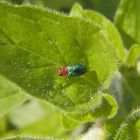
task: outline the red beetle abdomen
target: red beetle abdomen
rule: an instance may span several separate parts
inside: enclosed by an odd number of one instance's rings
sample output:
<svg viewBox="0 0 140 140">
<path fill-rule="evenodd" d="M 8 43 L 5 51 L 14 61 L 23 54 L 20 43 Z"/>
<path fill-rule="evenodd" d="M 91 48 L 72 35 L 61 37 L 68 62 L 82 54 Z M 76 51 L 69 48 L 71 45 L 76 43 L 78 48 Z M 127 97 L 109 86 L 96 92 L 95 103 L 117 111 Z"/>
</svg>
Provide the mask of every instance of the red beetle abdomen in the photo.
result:
<svg viewBox="0 0 140 140">
<path fill-rule="evenodd" d="M 62 76 L 68 76 L 68 68 L 66 67 L 62 67 L 58 70 L 58 74 Z"/>
</svg>

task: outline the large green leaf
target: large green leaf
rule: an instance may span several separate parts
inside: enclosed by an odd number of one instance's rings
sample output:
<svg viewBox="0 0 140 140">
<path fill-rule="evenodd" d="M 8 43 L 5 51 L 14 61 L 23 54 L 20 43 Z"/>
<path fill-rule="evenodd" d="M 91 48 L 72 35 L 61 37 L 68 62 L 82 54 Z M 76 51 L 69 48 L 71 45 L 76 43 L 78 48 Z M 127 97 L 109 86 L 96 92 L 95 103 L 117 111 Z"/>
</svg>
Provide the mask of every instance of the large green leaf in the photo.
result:
<svg viewBox="0 0 140 140">
<path fill-rule="evenodd" d="M 88 105 L 95 101 L 94 96 L 100 91 L 105 88 L 105 85 L 110 82 L 112 76 L 117 68 L 118 64 L 117 54 L 115 53 L 114 48 L 109 42 L 104 31 L 98 25 L 75 17 L 71 17 L 48 10 L 39 9 L 34 7 L 26 6 L 14 6 L 4 3 L 0 3 L 0 59 L 2 60 L 0 63 L 0 72 L 1 74 L 17 84 L 24 90 L 28 93 L 43 99 L 54 104 L 69 113 L 82 114 L 85 112 L 87 113 L 83 115 L 87 115 L 91 112 L 94 117 L 94 115 L 91 110 L 88 109 Z M 67 78 L 58 76 L 57 72 L 60 67 L 72 64 L 81 64 L 86 66 L 88 70 L 86 74 L 82 76 L 76 77 L 67 77 Z M 104 116 L 104 111 L 100 113 L 98 117 Z M 110 109 L 110 105 L 112 109 L 112 105 L 107 104 L 106 108 Z M 111 115 L 110 112 L 105 116 L 109 117 Z M 114 103 L 114 100 L 110 101 Z"/>
<path fill-rule="evenodd" d="M 70 16 L 74 16 L 83 18 L 84 20 L 89 21 L 93 23 L 95 23 L 102 27 L 104 31 L 106 36 L 116 52 L 117 55 L 120 60 L 123 60 L 125 56 L 125 52 L 121 38 L 116 28 L 111 21 L 110 21 L 105 17 L 97 12 L 96 12 L 92 10 L 86 10 L 82 9 L 82 8 L 79 4 L 75 4 L 72 9 L 70 15 Z"/>
<path fill-rule="evenodd" d="M 118 10 L 116 15 L 115 20 L 117 26 L 123 34 L 122 34 L 125 38 L 124 38 L 128 45 L 128 42 L 130 42 L 129 44 L 129 48 L 130 46 L 134 41 L 138 43 L 140 43 L 140 15 L 139 16 L 140 11 L 139 4 L 140 6 L 140 1 L 138 0 L 122 0 L 120 4 L 120 6 Z M 126 38 L 126 35 L 128 37 Z M 133 41 L 130 41 L 131 40 Z"/>
<path fill-rule="evenodd" d="M 23 91 L 15 84 L 9 81 L 2 76 L 0 74 L 0 116 L 1 116 L 8 112 L 12 110 L 23 103 L 24 102 L 30 98 L 30 96 L 28 95 Z"/>
</svg>

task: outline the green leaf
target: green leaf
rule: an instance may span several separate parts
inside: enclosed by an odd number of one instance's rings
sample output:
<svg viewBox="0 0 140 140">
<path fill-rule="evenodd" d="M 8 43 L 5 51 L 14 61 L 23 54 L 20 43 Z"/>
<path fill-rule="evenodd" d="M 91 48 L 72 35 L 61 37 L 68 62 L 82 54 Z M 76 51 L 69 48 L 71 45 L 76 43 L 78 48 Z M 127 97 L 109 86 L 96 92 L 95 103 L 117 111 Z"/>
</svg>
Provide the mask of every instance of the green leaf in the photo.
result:
<svg viewBox="0 0 140 140">
<path fill-rule="evenodd" d="M 63 112 L 60 111 L 60 109 L 56 108 L 39 100 L 33 98 L 28 102 L 20 106 L 13 111 L 9 113 L 8 114 L 8 122 L 15 128 L 8 131 L 6 132 L 8 133 L 3 133 L 0 137 L 3 138 L 11 136 L 24 135 L 33 135 L 39 134 L 39 136 L 45 136 L 61 138 L 65 138 L 69 137 L 71 131 L 67 129 L 65 129 L 62 120 L 63 116 Z M 73 129 L 74 131 L 74 128 Z"/>
<path fill-rule="evenodd" d="M 10 122 L 11 123 L 19 129 L 24 128 L 29 125 L 32 124 L 41 119 L 44 117 L 46 112 L 44 111 L 48 111 L 48 108 L 44 109 L 39 101 L 38 101 L 34 99 L 31 100 L 24 104 L 20 106 L 14 110 L 12 112 L 8 113 L 8 118 Z M 50 113 L 51 115 L 51 112 Z"/>
<path fill-rule="evenodd" d="M 34 136 L 32 136 L 28 135 L 30 136 L 26 135 L 28 136 L 23 135 L 25 136 L 20 135 L 19 136 L 15 136 L 3 139 L 4 140 L 56 140 L 58 139 L 48 137 Z M 59 140 L 61 140 L 60 138 Z"/>
<path fill-rule="evenodd" d="M 126 59 L 125 64 L 128 66 L 136 66 L 136 63 L 138 59 L 140 56 L 140 45 L 138 44 L 134 44 L 129 50 L 128 55 Z"/>
<path fill-rule="evenodd" d="M 1 118 L 0 116 L 0 132 L 1 134 L 6 132 L 7 126 L 7 120 L 6 116 L 2 116 Z"/>
<path fill-rule="evenodd" d="M 122 93 L 121 98 L 123 107 L 126 108 L 127 113 L 128 112 L 139 105 L 140 91 L 140 85 L 139 87 L 140 80 L 140 76 L 138 72 L 137 71 L 136 67 L 128 67 L 124 65 L 122 67 L 121 65 L 120 71 L 122 75 L 121 78 L 121 89 Z"/>
<path fill-rule="evenodd" d="M 0 116 L 1 116 L 12 110 L 23 103 L 24 102 L 30 98 L 30 96 L 28 95 L 23 91 L 15 84 L 9 81 L 2 76 L 0 74 Z"/>
<path fill-rule="evenodd" d="M 89 121 L 95 120 L 100 117 L 105 118 L 103 119 L 108 118 L 108 119 L 112 118 L 115 114 L 116 116 L 117 110 L 118 112 L 118 107 L 116 102 L 114 98 L 110 95 L 103 93 L 99 95 L 97 93 L 92 100 L 85 105 L 81 105 L 81 106 L 76 108 L 75 113 L 74 111 L 68 114 L 70 117 L 75 118 L 80 122 L 80 121 L 91 120 Z M 79 109 L 80 107 L 80 111 L 78 111 Z"/>
<path fill-rule="evenodd" d="M 70 15 L 70 16 L 74 16 L 82 18 L 87 21 L 89 21 L 93 23 L 94 24 L 96 23 L 98 25 L 103 29 L 106 36 L 111 45 L 114 47 L 114 51 L 116 51 L 116 53 L 119 59 L 122 60 L 123 60 L 125 56 L 125 52 L 121 38 L 121 37 L 118 32 L 116 28 L 111 21 L 110 21 L 105 17 L 99 13 L 95 11 L 91 10 L 83 10 L 81 6 L 79 4 L 75 4 L 72 9 Z"/>
<path fill-rule="evenodd" d="M 134 140 L 132 139 L 138 140 L 140 139 L 139 134 L 139 132 L 140 128 L 136 127 L 136 125 L 138 121 L 139 119 L 140 121 L 140 109 L 137 109 L 133 111 L 126 119 L 121 125 L 120 127 L 117 131 L 116 136 L 115 134 L 114 140 Z"/>
<path fill-rule="evenodd" d="M 105 136 L 106 139 L 104 140 L 113 140 L 116 133 L 116 131 L 120 126 L 120 125 L 124 120 L 123 116 L 124 117 L 122 114 L 123 117 L 121 117 L 117 114 L 114 118 L 111 119 L 106 121 L 105 125 L 106 135 L 105 133 L 106 137 Z"/>
<path fill-rule="evenodd" d="M 28 93 L 47 101 L 59 107 L 68 113 L 75 112 L 75 114 L 82 114 L 85 112 L 89 113 L 84 109 L 88 109 L 88 104 L 94 101 L 94 97 L 97 93 L 105 88 L 109 84 L 114 73 L 117 68 L 118 64 L 118 60 L 116 55 L 114 51 L 114 47 L 110 44 L 104 32 L 100 27 L 93 23 L 74 17 L 70 17 L 53 11 L 41 9 L 29 6 L 14 6 L 4 3 L 0 3 L 0 57 L 3 61 L 0 62 L 0 73 L 18 85 L 24 90 Z M 58 76 L 57 71 L 62 66 L 70 65 L 73 64 L 81 64 L 87 67 L 88 71 L 85 75 L 77 77 L 62 77 Z M 107 104 L 109 110 L 112 109 L 112 104 L 108 106 Z M 108 117 L 112 115 L 109 111 Z M 102 111 L 102 116 L 104 113 Z"/>
<path fill-rule="evenodd" d="M 102 13 L 106 17 L 109 19 L 113 20 L 114 15 L 119 4 L 119 1 L 121 0 L 104 0 L 104 2 L 101 0 L 85 0 L 87 1 L 83 0 L 85 2 L 86 6 L 85 6 L 82 4 L 80 4 L 84 6 L 82 7 L 87 7 L 89 9 L 95 9 L 93 10 L 100 12 L 98 13 Z"/>
<path fill-rule="evenodd" d="M 77 120 L 73 119 L 67 115 L 66 114 L 64 115 L 63 116 L 62 120 L 64 128 L 67 130 L 73 130 L 77 127 L 81 125 L 81 121 L 80 124 Z"/>
<path fill-rule="evenodd" d="M 118 28 L 122 32 L 124 32 L 124 36 L 126 33 L 126 35 L 131 37 L 134 41 L 133 42 L 135 41 L 136 43 L 140 43 L 140 16 L 139 17 L 140 9 L 140 1 L 138 0 L 122 0 L 120 4 L 120 6 L 116 14 L 115 19 L 116 24 Z M 130 38 L 127 38 L 126 42 L 128 41 L 129 43 Z"/>
</svg>

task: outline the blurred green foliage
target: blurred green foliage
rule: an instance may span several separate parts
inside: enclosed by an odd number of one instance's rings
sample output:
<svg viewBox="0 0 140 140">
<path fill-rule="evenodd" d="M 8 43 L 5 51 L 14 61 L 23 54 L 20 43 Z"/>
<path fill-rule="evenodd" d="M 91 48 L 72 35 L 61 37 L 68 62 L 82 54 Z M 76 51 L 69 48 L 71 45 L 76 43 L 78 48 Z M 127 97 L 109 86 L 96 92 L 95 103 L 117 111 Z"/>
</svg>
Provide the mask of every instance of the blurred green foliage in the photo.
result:
<svg viewBox="0 0 140 140">
<path fill-rule="evenodd" d="M 101 13 L 110 19 L 113 20 L 115 13 L 116 10 L 119 4 L 119 1 L 121 0 L 6 0 L 15 4 L 19 4 L 28 3 L 36 5 L 40 5 L 51 8 L 51 9 L 55 9 L 63 12 L 69 13 L 69 12 L 71 8 L 74 3 L 78 3 L 82 5 L 83 8 L 91 9 L 97 11 Z"/>
</svg>

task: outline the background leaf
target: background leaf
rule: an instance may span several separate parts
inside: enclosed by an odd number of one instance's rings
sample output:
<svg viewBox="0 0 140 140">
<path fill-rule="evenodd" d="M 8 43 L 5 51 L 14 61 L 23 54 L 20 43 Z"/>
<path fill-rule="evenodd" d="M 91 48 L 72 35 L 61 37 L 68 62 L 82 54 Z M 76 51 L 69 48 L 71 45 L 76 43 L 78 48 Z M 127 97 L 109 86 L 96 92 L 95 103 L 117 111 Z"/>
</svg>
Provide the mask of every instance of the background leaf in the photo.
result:
<svg viewBox="0 0 140 140">
<path fill-rule="evenodd" d="M 22 104 L 22 103 L 26 101 L 31 97 L 28 95 L 24 92 L 15 84 L 9 81 L 2 76 L 0 74 L 0 116 L 1 116 L 14 109 L 18 106 Z"/>
<path fill-rule="evenodd" d="M 136 64 L 140 56 L 140 45 L 138 44 L 134 44 L 129 50 L 128 55 L 125 61 L 125 64 L 128 66 L 136 66 Z"/>
<path fill-rule="evenodd" d="M 139 124 L 138 120 L 140 119 L 140 109 L 137 109 L 133 111 L 126 119 L 121 125 L 119 129 L 118 129 L 115 137 L 114 140 L 129 140 L 127 139 L 131 140 L 136 139 L 134 140 L 139 140 L 140 137 L 139 136 L 140 128 L 138 122 Z"/>
<path fill-rule="evenodd" d="M 70 10 L 73 4 L 77 2 L 83 6 L 84 8 L 93 9 L 101 13 L 107 17 L 108 18 L 112 20 L 113 20 L 114 15 L 120 1 L 121 0 L 104 0 L 104 2 L 101 1 L 103 0 L 70 0 L 72 1 L 67 0 L 63 1 L 59 0 L 50 0 L 52 1 L 48 0 L 4 0 L 10 2 L 14 4 L 23 4 L 28 3 L 29 5 L 29 3 L 33 5 L 37 5 L 51 8 L 52 9 L 56 9 L 60 11 L 62 11 L 68 13 L 69 13 Z"/>
<path fill-rule="evenodd" d="M 130 47 L 132 44 L 136 43 L 140 43 L 140 26 L 139 28 L 140 22 L 140 17 L 139 15 L 140 11 L 139 4 L 140 6 L 140 1 L 138 0 L 122 0 L 120 4 L 120 6 L 115 17 L 115 19 L 116 25 L 122 34 L 123 37 L 125 42 L 126 47 Z"/>
<path fill-rule="evenodd" d="M 1 134 L 0 136 L 1 138 L 5 138 L 19 135 L 22 136 L 30 136 L 28 135 L 35 136 L 46 137 L 46 136 L 55 138 L 65 138 L 69 137 L 73 130 L 77 129 L 77 127 L 80 127 L 76 124 L 73 128 L 74 129 L 70 130 L 64 127 L 62 119 L 63 119 L 63 112 L 62 112 L 57 108 L 39 100 L 32 98 L 31 100 L 23 104 L 14 110 L 10 112 L 6 115 L 6 117 L 7 123 L 6 121 L 7 126 L 6 131 L 7 129 L 7 134 L 6 132 Z M 10 123 L 10 127 L 9 125 Z"/>
<path fill-rule="evenodd" d="M 128 112 L 139 105 L 139 98 L 140 86 L 139 88 L 140 77 L 139 73 L 137 71 L 136 67 L 132 67 L 122 66 L 120 70 L 122 74 L 122 80 L 121 82 L 122 86 L 121 84 L 122 90 L 121 88 L 122 92 L 122 96 L 123 106 L 124 104 L 127 111 Z"/>
</svg>

